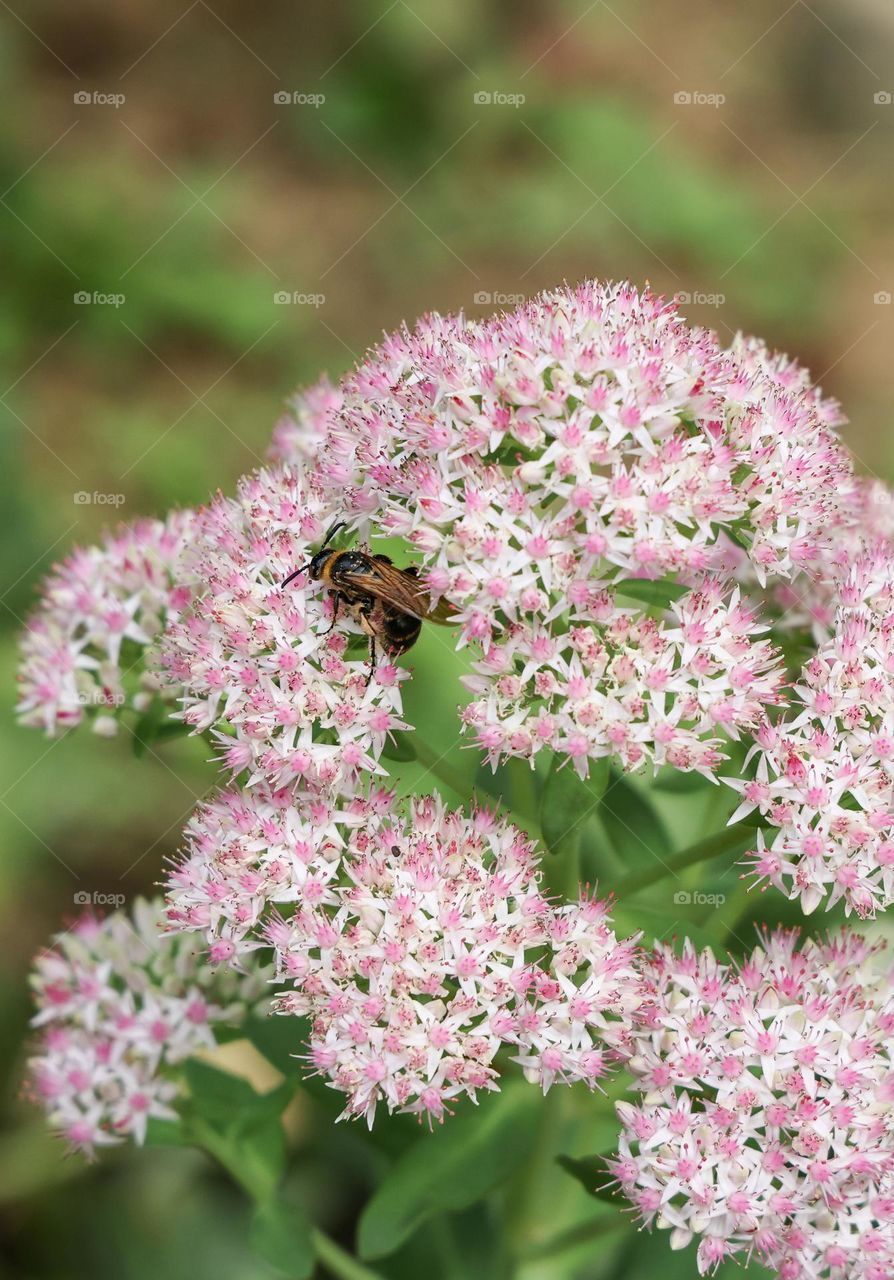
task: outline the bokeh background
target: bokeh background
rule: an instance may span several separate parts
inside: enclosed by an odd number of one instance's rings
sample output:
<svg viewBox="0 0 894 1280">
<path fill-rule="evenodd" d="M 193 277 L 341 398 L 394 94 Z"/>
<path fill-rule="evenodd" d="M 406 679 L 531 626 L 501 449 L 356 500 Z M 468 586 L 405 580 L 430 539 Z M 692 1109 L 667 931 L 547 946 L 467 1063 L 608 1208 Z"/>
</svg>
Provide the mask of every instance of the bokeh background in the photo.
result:
<svg viewBox="0 0 894 1280">
<path fill-rule="evenodd" d="M 134 896 L 151 890 L 190 810 L 216 779 L 200 748 L 184 743 L 137 761 L 127 744 L 77 736 L 51 744 L 13 725 L 15 639 L 42 573 L 75 542 L 91 542 L 108 523 L 199 501 L 263 459 L 273 423 L 291 389 L 327 370 L 336 377 L 382 332 L 430 308 L 482 314 L 567 279 L 622 276 L 681 297 L 683 312 L 728 337 L 741 327 L 800 357 L 850 414 L 849 440 L 865 471 L 892 475 L 894 227 L 890 178 L 894 111 L 894 9 L 884 0 L 756 0 L 740 6 L 595 0 L 387 0 L 246 6 L 234 0 L 0 1 L 5 109 L 0 118 L 0 230 L 5 257 L 0 307 L 0 606 L 3 714 L 0 718 L 0 905 L 4 956 L 1 1048 L 6 1106 L 0 1138 L 0 1211 L 5 1251 L 0 1275 L 76 1280 L 88 1277 L 248 1280 L 264 1273 L 246 1251 L 241 1202 L 199 1157 L 161 1151 L 91 1170 L 60 1157 L 18 1089 L 29 1013 L 24 981 L 29 956 L 69 914 L 76 891 Z M 347 1222 L 367 1178 L 348 1139 L 328 1137 L 314 1194 Z M 629 1280 L 678 1265 L 658 1239 L 622 1264 Z M 461 1274 L 487 1276 L 487 1261 L 465 1258 Z M 580 1277 L 606 1275 L 602 1261 L 581 1259 Z"/>
</svg>

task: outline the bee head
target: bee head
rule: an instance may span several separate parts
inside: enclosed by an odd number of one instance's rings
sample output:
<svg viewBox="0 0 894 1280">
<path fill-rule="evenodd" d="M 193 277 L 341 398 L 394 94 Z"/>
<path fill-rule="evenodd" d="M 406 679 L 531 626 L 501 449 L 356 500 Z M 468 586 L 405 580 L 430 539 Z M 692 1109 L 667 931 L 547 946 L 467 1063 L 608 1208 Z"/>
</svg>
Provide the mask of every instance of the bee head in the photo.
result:
<svg viewBox="0 0 894 1280">
<path fill-rule="evenodd" d="M 321 549 L 313 555 L 309 561 L 291 573 L 281 584 L 283 588 L 303 573 L 307 572 L 312 580 L 319 580 L 323 578 L 326 565 L 335 553 L 330 549 L 330 543 L 337 532 L 346 525 L 344 521 L 339 521 L 327 531 Z"/>
<path fill-rule="evenodd" d="M 315 580 L 322 578 L 325 565 L 332 555 L 332 551 L 324 548 L 313 555 L 306 567 L 308 573 L 311 578 Z"/>
</svg>

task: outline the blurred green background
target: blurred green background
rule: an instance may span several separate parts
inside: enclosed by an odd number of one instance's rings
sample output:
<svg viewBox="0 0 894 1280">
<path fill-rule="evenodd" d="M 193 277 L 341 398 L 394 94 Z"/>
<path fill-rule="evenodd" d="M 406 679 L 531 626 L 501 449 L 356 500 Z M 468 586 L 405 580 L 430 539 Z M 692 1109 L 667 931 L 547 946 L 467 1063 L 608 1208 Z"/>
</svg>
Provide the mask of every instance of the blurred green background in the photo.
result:
<svg viewBox="0 0 894 1280">
<path fill-rule="evenodd" d="M 42 572 L 73 543 L 93 540 L 107 522 L 198 502 L 262 460 L 283 398 L 324 369 L 337 377 L 379 334 L 427 309 L 464 309 L 476 316 L 566 279 L 621 276 L 691 298 L 682 311 L 728 338 L 741 327 L 805 361 L 853 419 L 849 438 L 863 469 L 890 476 L 894 251 L 889 173 L 894 110 L 894 11 L 881 0 L 716 6 L 685 0 L 672 4 L 467 0 L 246 6 L 231 0 L 10 3 L 1 8 L 6 109 L 0 122 L 0 220 L 3 248 L 0 498 L 3 713 L 0 723 L 3 938 L 2 1047 L 7 1112 L 0 1138 L 0 1211 L 7 1250 L 0 1274 L 43 1278 L 193 1276 L 235 1280 L 263 1274 L 245 1250 L 241 1202 L 196 1156 L 160 1151 L 90 1171 L 62 1161 L 18 1091 L 28 1013 L 24 982 L 29 956 L 72 910 L 75 888 L 133 895 L 151 890 L 190 810 L 216 779 L 200 748 L 184 743 L 137 762 L 127 746 L 78 736 L 51 744 L 13 725 L 15 638 Z M 347 1224 L 370 1175 L 341 1131 L 321 1144 L 339 1172 L 329 1217 Z M 626 1276 L 694 1274 L 692 1255 L 669 1257 L 662 1239 L 617 1263 Z M 579 1276 L 607 1276 L 618 1258 L 581 1256 Z M 460 1273 L 487 1276 L 487 1260 L 466 1258 Z M 420 646 L 417 668 L 437 665 L 438 651 Z M 95 495 L 121 495 L 114 511 Z"/>
</svg>

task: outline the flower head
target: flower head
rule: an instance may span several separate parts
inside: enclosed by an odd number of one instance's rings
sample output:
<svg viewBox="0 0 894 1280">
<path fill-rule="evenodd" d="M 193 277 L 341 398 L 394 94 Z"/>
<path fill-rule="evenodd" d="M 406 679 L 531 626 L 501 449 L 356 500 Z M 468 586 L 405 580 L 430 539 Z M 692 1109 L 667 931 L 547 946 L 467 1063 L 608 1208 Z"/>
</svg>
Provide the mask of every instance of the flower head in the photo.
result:
<svg viewBox="0 0 894 1280">
<path fill-rule="evenodd" d="M 158 687 L 154 677 L 146 671 L 145 652 L 167 621 L 187 605 L 191 594 L 178 568 L 192 525 L 191 512 L 175 512 L 164 521 L 146 520 L 123 526 L 99 545 L 74 552 L 46 579 L 41 603 L 32 616 L 23 637 L 18 713 L 23 723 L 54 734 L 80 723 L 89 714 L 98 732 L 115 733 L 117 712 L 128 706 L 143 707 Z"/>
<path fill-rule="evenodd" d="M 566 616 L 571 622 L 564 632 L 513 624 L 499 641 L 489 646 L 466 682 L 479 696 L 464 709 L 463 720 L 494 763 L 506 755 L 534 758 L 543 748 L 569 758 L 574 768 L 586 775 L 589 760 L 611 755 L 632 771 L 646 762 L 712 775 L 724 758 L 722 734 L 734 738 L 762 724 L 768 707 L 780 703 L 784 675 L 776 649 L 759 634 L 765 629 L 735 589 L 710 578 L 672 604 L 669 617 L 659 621 L 637 608 L 620 604 L 614 592 L 580 582 Z"/>
<path fill-rule="evenodd" d="M 890 966 L 865 940 L 846 932 L 826 943 L 807 942 L 799 951 L 793 934 L 776 933 L 736 967 L 718 963 L 709 950 L 698 955 L 688 943 L 681 957 L 660 946 L 644 971 L 648 994 L 635 1023 L 629 1061 L 642 1101 L 617 1104 L 623 1127 L 619 1155 L 610 1164 L 621 1189 L 646 1223 L 671 1228 L 677 1248 L 699 1237 L 699 1272 L 712 1271 L 724 1258 L 745 1252 L 775 1271 L 780 1280 L 883 1280 L 894 1268 L 894 1128 L 892 1108 L 894 1000 Z"/>
<path fill-rule="evenodd" d="M 836 415 L 799 370 L 751 342 L 723 352 L 712 335 L 686 326 L 670 303 L 628 287 L 588 284 L 545 294 L 512 312 L 483 322 L 434 315 L 384 341 L 315 416 L 315 482 L 338 499 L 353 526 L 404 536 L 421 553 L 428 587 L 454 604 L 461 641 L 479 653 L 467 726 L 495 763 L 509 754 L 532 757 L 544 743 L 569 756 L 581 773 L 590 759 L 614 753 L 628 769 L 652 760 L 713 772 L 722 757 L 716 730 L 736 733 L 754 724 L 757 710 L 779 700 L 775 657 L 726 579 L 730 547 L 741 547 L 756 581 L 789 577 L 821 556 L 852 471 L 833 430 Z M 624 600 L 629 579 L 669 579 L 671 596 L 697 589 L 680 610 L 698 613 L 691 630 L 705 639 L 680 645 L 678 619 L 656 621 Z M 296 447 L 290 433 L 278 433 L 278 448 L 287 457 Z M 649 665 L 666 688 L 650 689 L 642 675 Z"/>
<path fill-rule="evenodd" d="M 298 391 L 292 398 L 285 413 L 277 423 L 274 430 L 270 453 L 274 459 L 284 459 L 294 463 L 308 463 L 315 459 L 320 445 L 325 441 L 332 422 L 332 416 L 342 405 L 342 395 L 340 389 L 332 384 L 328 377 L 322 376 L 314 386 Z"/>
<path fill-rule="evenodd" d="M 787 717 L 776 724 L 764 724 L 756 736 L 754 776 L 724 780 L 742 796 L 733 820 L 756 808 L 776 828 L 767 847 L 763 834 L 752 860 L 758 876 L 765 877 L 811 912 L 824 899 L 829 908 L 842 899 L 847 910 L 866 917 L 894 902 L 894 587 L 894 556 L 888 548 L 859 555 L 841 567 L 835 589 L 840 602 L 827 639 L 804 664 Z"/>
<path fill-rule="evenodd" d="M 246 789 L 230 788 L 203 805 L 194 813 L 185 831 L 186 850 L 168 875 L 164 927 L 171 932 L 196 931 L 207 940 L 211 962 L 241 964 L 245 954 L 268 945 L 264 933 L 274 907 L 280 911 L 334 901 L 332 887 L 353 832 L 372 830 L 390 810 L 393 797 L 385 790 L 371 786 L 367 794 L 341 801 L 323 794 L 303 793 L 284 788 L 275 791 L 260 785 Z"/>
<path fill-rule="evenodd" d="M 612 1048 L 624 1037 L 620 1017 L 636 1004 L 638 990 L 631 943 L 619 943 L 608 925 L 604 905 L 586 900 L 554 909 L 542 896 L 534 851 L 523 834 L 482 810 L 469 819 L 431 798 L 415 802 L 408 819 L 354 831 L 339 879 L 268 928 L 280 978 L 293 981 L 296 990 L 279 998 L 279 1010 L 310 1017 L 310 1062 L 348 1097 L 347 1114 L 373 1120 L 378 1104 L 441 1120 L 455 1098 L 499 1087 L 494 1058 L 502 1044 L 511 1045 L 528 1074 L 547 1088 L 556 1081 L 584 1080 L 592 1086 L 610 1068 Z"/>
<path fill-rule="evenodd" d="M 92 1156 L 96 1148 L 130 1138 L 142 1143 L 149 1118 L 174 1118 L 172 1104 L 180 1091 L 172 1067 L 195 1052 L 214 1046 L 213 1025 L 242 1019 L 259 1001 L 265 985 L 262 975 L 217 971 L 198 962 L 193 948 L 181 939 L 159 940 L 160 903 L 137 902 L 132 920 L 120 911 L 101 920 L 85 915 L 36 959 L 32 979 L 37 1012 L 32 1022 L 41 1029 L 39 1043 L 29 1062 L 30 1083 L 53 1128 L 74 1147 Z"/>
</svg>

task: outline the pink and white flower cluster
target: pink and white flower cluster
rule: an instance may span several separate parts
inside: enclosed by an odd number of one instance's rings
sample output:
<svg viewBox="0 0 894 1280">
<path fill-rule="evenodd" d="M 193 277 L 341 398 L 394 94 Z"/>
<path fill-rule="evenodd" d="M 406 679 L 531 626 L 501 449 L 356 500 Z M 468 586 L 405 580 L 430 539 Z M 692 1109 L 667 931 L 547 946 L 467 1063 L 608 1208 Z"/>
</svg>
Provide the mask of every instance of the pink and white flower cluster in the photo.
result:
<svg viewBox="0 0 894 1280">
<path fill-rule="evenodd" d="M 847 603 L 849 579 L 856 563 L 869 557 L 879 565 L 894 554 L 894 492 L 878 479 L 854 477 L 852 483 L 844 489 L 829 541 L 809 570 L 788 581 L 776 581 L 764 596 L 755 600 L 778 634 L 801 632 L 807 642 L 823 643 L 835 626 L 837 610 Z M 738 571 L 745 582 L 751 581 L 747 560 L 738 552 Z"/>
<path fill-rule="evenodd" d="M 542 295 L 511 313 L 483 322 L 433 316 L 389 338 L 334 392 L 324 388 L 313 397 L 313 464 L 315 480 L 356 527 L 402 536 L 421 554 L 430 588 L 456 606 L 461 639 L 480 652 L 466 724 L 494 762 L 510 754 L 531 757 L 544 746 L 570 757 L 582 773 L 590 760 L 613 752 L 627 768 L 670 758 L 681 768 L 715 769 L 721 758 L 715 731 L 721 725 L 734 735 L 755 725 L 755 712 L 778 702 L 779 680 L 767 641 L 753 639 L 761 625 L 745 618 L 729 573 L 730 547 L 744 548 L 752 580 L 787 578 L 820 559 L 852 481 L 849 462 L 833 431 L 837 415 L 800 370 L 745 342 L 725 353 L 709 333 L 689 328 L 666 302 L 628 287 L 589 284 Z M 667 577 L 699 590 L 671 624 L 654 624 L 624 604 L 621 585 L 626 579 Z M 280 428 L 275 444 L 281 458 L 308 458 L 296 428 Z M 678 642 L 693 613 L 696 632 L 709 614 L 704 642 Z M 649 689 L 641 673 L 653 663 L 666 688 Z"/>
<path fill-rule="evenodd" d="M 264 783 L 275 789 L 297 784 L 318 791 L 352 791 L 361 775 L 385 771 L 377 763 L 389 733 L 406 727 L 401 718 L 400 682 L 409 674 L 388 663 L 380 663 L 370 681 L 364 641 L 361 655 L 350 657 L 346 627 L 332 628 L 332 604 L 324 589 L 302 577 L 283 589 L 284 578 L 308 560 L 338 512 L 297 468 L 281 467 L 243 478 L 236 499 L 218 498 L 196 515 L 185 571 L 202 586 L 193 608 L 169 625 L 161 646 L 161 662 L 174 689 L 182 690 L 183 719 L 197 731 L 210 730 L 218 743 L 222 759 L 233 775 L 247 772 L 248 785 Z"/>
<path fill-rule="evenodd" d="M 161 655 L 174 691 L 185 689 L 183 718 L 198 731 L 211 731 L 230 770 L 275 789 L 294 784 L 317 791 L 355 790 L 362 774 L 376 771 L 387 734 L 401 726 L 400 668 L 382 663 L 369 684 L 365 662 L 348 654 L 349 622 L 329 631 L 332 605 L 324 588 L 300 578 L 284 593 L 280 581 L 307 558 L 335 519 L 345 519 L 356 535 L 400 535 L 418 552 L 433 596 L 446 595 L 456 609 L 458 644 L 470 643 L 476 655 L 464 725 L 492 762 L 551 749 L 585 775 L 589 761 L 613 754 L 629 770 L 649 763 L 715 774 L 723 757 L 723 737 L 749 733 L 780 700 L 783 667 L 758 618 L 741 601 L 738 582 L 783 582 L 823 562 L 855 491 L 851 466 L 833 431 L 840 417 L 797 366 L 744 339 L 725 352 L 711 333 L 687 326 L 669 302 L 623 285 L 588 284 L 545 294 L 512 312 L 483 322 L 434 315 L 388 338 L 336 388 L 325 379 L 297 398 L 275 434 L 274 451 L 286 465 L 245 478 L 235 499 L 218 498 L 195 518 L 179 574 L 198 594 L 191 612 L 171 616 Z M 624 592 L 625 583 L 668 578 L 673 611 L 649 609 Z M 37 684 L 23 708 L 32 719 L 49 716 L 46 681 Z"/>
<path fill-rule="evenodd" d="M 342 391 L 324 375 L 316 384 L 300 390 L 293 395 L 285 413 L 277 423 L 274 429 L 270 453 L 273 458 L 286 460 L 303 468 L 315 461 L 319 449 L 326 440 L 332 421 L 332 416 L 342 405 Z"/>
<path fill-rule="evenodd" d="M 765 629 L 736 589 L 726 592 L 716 579 L 708 579 L 670 606 L 670 617 L 659 621 L 639 609 L 621 605 L 611 590 L 579 584 L 572 624 L 561 637 L 511 624 L 502 638 L 490 646 L 465 683 L 481 696 L 464 708 L 463 719 L 493 763 L 508 755 L 533 759 L 543 749 L 569 756 L 580 773 L 587 774 L 587 760 L 612 755 L 631 771 L 645 762 L 713 775 L 723 758 L 721 732 L 734 739 L 764 722 L 766 708 L 781 703 L 784 674 L 776 649 L 759 634 Z"/>
<path fill-rule="evenodd" d="M 648 994 L 635 1020 L 629 1064 L 642 1100 L 617 1104 L 624 1131 L 611 1172 L 645 1223 L 670 1229 L 675 1248 L 698 1237 L 698 1270 L 708 1272 L 733 1255 L 755 1258 L 785 1280 L 886 1280 L 894 1271 L 894 993 L 890 959 L 856 935 L 845 933 L 826 943 L 808 942 L 798 951 L 794 934 L 776 933 L 737 966 L 720 965 L 709 950 L 698 955 L 688 943 L 681 957 L 661 946 L 643 970 Z"/>
<path fill-rule="evenodd" d="M 825 899 L 829 907 L 842 899 L 847 909 L 866 917 L 894 902 L 894 554 L 887 547 L 856 556 L 841 572 L 836 587 L 839 604 L 829 636 L 804 665 L 788 716 L 778 724 L 765 724 L 756 736 L 754 777 L 725 779 L 743 800 L 732 819 L 756 809 L 776 828 L 767 847 L 762 833 L 753 869 L 811 911 Z"/>
<path fill-rule="evenodd" d="M 756 810 L 773 833 L 759 832 L 753 870 L 810 911 L 822 902 L 867 916 L 894 902 L 894 497 L 882 486 L 859 481 L 835 433 L 842 417 L 797 365 L 746 338 L 723 350 L 713 335 L 684 324 L 671 304 L 630 287 L 591 284 L 551 292 L 488 322 L 432 316 L 389 337 L 337 386 L 325 379 L 296 398 L 275 432 L 272 463 L 199 511 L 129 526 L 55 570 L 25 638 L 20 717 L 52 734 L 90 717 L 97 732 L 113 733 L 122 707 L 140 711 L 161 694 L 192 731 L 210 736 L 232 781 L 193 816 L 161 902 L 74 925 L 34 966 L 39 1034 L 29 1077 L 54 1129 L 85 1153 L 128 1138 L 143 1142 L 150 1119 L 174 1118 L 183 1059 L 213 1047 L 220 1024 L 245 1022 L 276 982 L 275 1012 L 293 1019 L 296 1054 L 345 1098 L 345 1116 L 373 1121 L 380 1108 L 437 1123 L 460 1101 L 498 1088 L 511 1063 L 543 1091 L 629 1069 L 639 1100 L 618 1103 L 622 1133 L 612 1175 L 645 1224 L 669 1228 L 675 1248 L 697 1239 L 702 1274 L 733 1257 L 760 1261 L 782 1280 L 886 1280 L 894 1274 L 894 971 L 879 949 L 850 933 L 820 944 L 777 932 L 739 964 L 659 945 L 650 959 L 613 931 L 608 905 L 583 892 L 566 902 L 547 898 L 535 843 L 488 809 L 448 810 L 438 796 L 398 802 L 382 762 L 390 735 L 403 730 L 403 666 L 381 661 L 371 673 L 356 623 L 335 613 L 328 586 L 300 573 L 336 522 L 355 540 L 402 539 L 432 597 L 452 604 L 455 642 L 472 654 L 461 727 L 493 766 L 546 751 L 585 778 L 592 762 L 611 756 L 626 770 L 669 767 L 719 780 L 730 739 L 752 742 L 742 776 L 723 779 L 741 799 L 733 821 Z"/>
<path fill-rule="evenodd" d="M 169 620 L 188 604 L 192 592 L 180 572 L 180 557 L 190 534 L 192 513 L 176 511 L 164 521 L 145 520 L 124 526 L 104 539 L 101 545 L 73 552 L 49 577 L 43 589 L 43 599 L 31 618 L 23 638 L 18 712 L 23 722 L 53 735 L 91 717 L 94 729 L 107 736 L 117 731 L 117 716 L 123 708 L 144 709 L 158 687 L 145 667 L 146 651 Z"/>
<path fill-rule="evenodd" d="M 37 958 L 31 978 L 37 1009 L 33 1024 L 40 1029 L 40 1040 L 29 1062 L 29 1085 L 45 1109 L 50 1126 L 76 1148 L 92 1157 L 96 1148 L 130 1139 L 143 1143 L 149 1118 L 175 1119 L 172 1105 L 180 1092 L 173 1067 L 191 1055 L 215 1046 L 213 1027 L 220 1023 L 240 1023 L 261 1002 L 267 975 L 212 970 L 197 957 L 187 938 L 160 939 L 161 903 L 136 902 L 132 918 L 119 911 L 101 920 L 88 915 L 55 938 L 51 948 Z"/>
<path fill-rule="evenodd" d="M 348 1096 L 347 1114 L 373 1120 L 378 1104 L 440 1120 L 455 1097 L 499 1087 L 494 1057 L 504 1044 L 542 1086 L 582 1079 L 591 1087 L 607 1072 L 624 1037 L 624 1020 L 639 998 L 632 942 L 619 942 L 610 928 L 605 904 L 589 900 L 553 906 L 542 895 L 536 851 L 524 834 L 482 809 L 468 818 L 431 797 L 414 802 L 407 817 L 389 812 L 385 793 L 353 801 L 339 814 L 319 806 L 301 822 L 285 804 L 252 792 L 213 803 L 193 825 L 188 859 L 170 878 L 167 926 L 204 932 L 214 959 L 236 963 L 262 941 L 274 948 L 277 977 L 295 987 L 278 1000 L 279 1011 L 310 1018 L 310 1061 Z"/>
<path fill-rule="evenodd" d="M 480 810 L 470 820 L 430 799 L 415 803 L 408 821 L 396 820 L 367 842 L 357 839 L 335 892 L 269 929 L 281 976 L 295 981 L 297 990 L 279 1001 L 283 1012 L 307 1014 L 311 1020 L 311 1062 L 349 1096 L 348 1113 L 373 1119 L 378 1103 L 441 1119 L 452 1098 L 498 1086 L 494 1058 L 502 1044 L 510 1044 L 529 1075 L 548 1087 L 557 1080 L 595 1082 L 610 1069 L 610 1047 L 623 1040 L 623 1017 L 639 998 L 631 942 L 619 943 L 607 923 L 605 904 L 587 901 L 552 908 L 542 896 L 533 848 L 521 833 Z"/>
<path fill-rule="evenodd" d="M 191 818 L 185 832 L 185 852 L 167 876 L 164 928 L 170 931 L 197 931 L 205 937 L 211 962 L 241 965 L 245 956 L 267 944 L 265 931 L 274 909 L 281 911 L 327 899 L 330 884 L 339 876 L 343 857 L 348 855 L 353 832 L 374 830 L 391 809 L 394 794 L 377 787 L 343 801 L 324 795 L 299 795 L 289 788 L 271 789 L 261 785 L 246 789 L 228 788 L 200 807 Z"/>
</svg>

